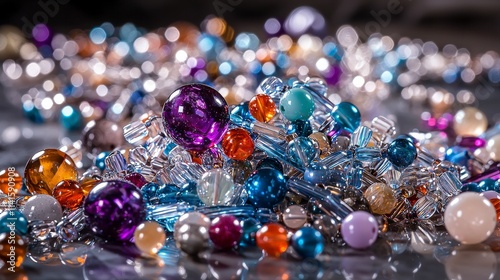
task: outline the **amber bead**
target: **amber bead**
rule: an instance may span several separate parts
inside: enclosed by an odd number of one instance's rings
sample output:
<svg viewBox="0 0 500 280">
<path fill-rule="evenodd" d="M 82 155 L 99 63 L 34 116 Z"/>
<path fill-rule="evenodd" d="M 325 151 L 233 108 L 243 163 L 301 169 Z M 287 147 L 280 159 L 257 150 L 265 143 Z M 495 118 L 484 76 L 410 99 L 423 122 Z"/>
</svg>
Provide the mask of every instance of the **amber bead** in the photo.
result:
<svg viewBox="0 0 500 280">
<path fill-rule="evenodd" d="M 252 98 L 249 103 L 249 110 L 252 116 L 257 120 L 261 122 L 267 122 L 271 120 L 275 116 L 276 112 L 276 105 L 270 96 L 263 94 L 258 94 Z"/>
<path fill-rule="evenodd" d="M 59 150 L 55 149 L 45 149 L 35 154 L 28 162 L 25 169 L 25 177 L 27 188 L 31 194 L 43 194 L 52 195 L 52 191 L 59 182 L 66 179 L 71 180 L 76 180 L 78 175 L 75 163 L 70 156 Z"/>
<path fill-rule="evenodd" d="M 497 222 L 498 220 L 500 223 L 500 199 L 496 198 L 492 198 L 488 200 L 490 200 L 490 201 L 493 205 L 496 211 Z"/>
<path fill-rule="evenodd" d="M 0 171 L 0 191 L 5 194 L 8 194 L 12 192 L 16 193 L 20 192 L 19 191 L 22 187 L 22 178 L 16 170 L 8 168 L 10 169 L 5 169 Z"/>
<path fill-rule="evenodd" d="M 320 158 L 324 158 L 326 156 L 330 153 L 330 142 L 328 138 L 324 133 L 320 132 L 317 132 L 310 134 L 308 137 L 316 142 L 320 151 Z"/>
<path fill-rule="evenodd" d="M 367 200 L 371 210 L 374 214 L 378 214 L 382 215 L 391 213 L 395 206 L 397 201 L 395 197 L 391 187 L 383 183 L 376 183 L 369 186 L 364 193 L 364 195 Z"/>
<path fill-rule="evenodd" d="M 53 190 L 53 196 L 61 205 L 63 207 L 67 209 L 73 210 L 77 208 L 82 204 L 84 197 L 84 192 L 78 182 L 71 180 L 64 180 L 59 183 L 56 186 Z"/>
<path fill-rule="evenodd" d="M 246 160 L 253 153 L 254 149 L 254 143 L 249 133 L 245 129 L 239 128 L 228 130 L 223 137 L 222 142 L 222 148 L 224 152 L 229 158 L 237 160 Z"/>
<path fill-rule="evenodd" d="M 2 233 L 0 236 L 0 259 L 3 263 L 2 270 L 8 269 L 12 267 L 19 268 L 23 262 L 26 255 L 27 249 L 27 244 L 21 236 L 17 235 L 11 236 L 10 233 Z"/>
<path fill-rule="evenodd" d="M 287 235 L 287 231 L 284 227 L 279 224 L 273 223 L 265 225 L 257 231 L 256 238 L 256 242 L 258 247 L 263 250 L 269 255 L 273 257 L 278 257 L 287 250 L 289 244 Z"/>
<path fill-rule="evenodd" d="M 101 179 L 92 177 L 86 177 L 82 179 L 81 179 L 79 184 L 84 193 L 85 196 L 99 183 L 102 181 Z"/>
</svg>

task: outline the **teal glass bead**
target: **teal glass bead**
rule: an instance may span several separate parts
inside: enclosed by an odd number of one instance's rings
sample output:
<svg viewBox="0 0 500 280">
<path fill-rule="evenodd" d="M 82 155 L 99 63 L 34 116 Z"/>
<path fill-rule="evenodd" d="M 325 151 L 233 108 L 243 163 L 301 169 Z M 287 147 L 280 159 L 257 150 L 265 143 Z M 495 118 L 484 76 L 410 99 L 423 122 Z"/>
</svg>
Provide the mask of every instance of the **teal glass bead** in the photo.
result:
<svg viewBox="0 0 500 280">
<path fill-rule="evenodd" d="M 487 178 L 478 183 L 478 187 L 481 192 L 484 191 L 492 190 L 493 191 L 497 191 L 496 184 L 496 180 L 494 180 L 490 178 Z"/>
<path fill-rule="evenodd" d="M 83 127 L 83 118 L 80 112 L 77 108 L 68 105 L 68 106 L 63 107 L 60 114 L 60 122 L 63 127 L 68 130 L 77 130 Z"/>
<path fill-rule="evenodd" d="M 180 190 L 179 189 L 175 184 L 162 184 L 158 189 L 156 193 L 156 195 L 158 199 L 159 204 L 163 205 L 164 204 L 172 204 L 177 202 L 176 192 Z"/>
<path fill-rule="evenodd" d="M 361 121 L 361 115 L 359 110 L 356 106 L 351 103 L 347 102 L 341 102 L 334 108 L 331 114 L 335 121 L 341 125 L 343 129 L 348 131 L 352 133 L 360 125 Z"/>
<path fill-rule="evenodd" d="M 417 152 L 416 148 L 413 143 L 406 139 L 399 138 L 401 139 L 396 139 L 391 142 L 388 147 L 387 152 L 387 157 L 392 164 L 396 167 L 401 168 L 405 168 L 412 164 L 414 160 L 415 160 L 417 156 Z"/>
<path fill-rule="evenodd" d="M 101 152 L 95 159 L 94 165 L 95 164 L 102 172 L 106 167 L 105 161 L 107 157 L 110 153 L 108 152 Z"/>
<path fill-rule="evenodd" d="M 256 235 L 257 231 L 261 228 L 261 225 L 256 219 L 252 218 L 248 218 L 246 219 L 241 221 L 240 224 L 242 228 L 243 232 L 242 236 L 239 242 L 239 246 L 244 247 L 252 247 L 256 246 Z"/>
<path fill-rule="evenodd" d="M 157 196 L 157 192 L 159 188 L 159 185 L 155 183 L 151 182 L 145 185 L 140 189 L 143 197 L 144 202 L 147 204 L 156 204 Z"/>
<path fill-rule="evenodd" d="M 204 204 L 203 203 L 198 196 L 197 191 L 197 186 L 196 182 L 191 181 L 183 185 L 177 194 L 177 200 L 183 201 L 188 203 L 190 205 L 197 206 L 201 206 Z"/>
<path fill-rule="evenodd" d="M 264 168 L 258 170 L 247 179 L 244 186 L 248 194 L 248 201 L 254 206 L 258 208 L 271 208 L 282 201 L 285 197 L 288 189 L 285 178 L 282 173 L 275 169 L 268 168 Z"/>
<path fill-rule="evenodd" d="M 294 133 L 298 135 L 298 136 L 302 136 L 306 137 L 313 133 L 313 131 L 310 123 L 307 119 L 306 121 L 301 120 L 298 120 L 291 122 L 287 129 L 287 134 L 292 134 Z"/>
<path fill-rule="evenodd" d="M 319 155 L 319 148 L 315 144 L 313 140 L 307 137 L 300 136 L 296 138 L 289 142 L 286 151 L 286 153 L 290 161 L 291 161 L 299 166 L 308 166 L 311 162 L 313 160 Z"/>
<path fill-rule="evenodd" d="M 299 88 L 292 88 L 283 95 L 280 100 L 280 106 L 279 106 L 281 114 L 287 119 L 291 121 L 301 120 L 305 121 L 312 115 L 315 109 L 314 100 L 311 94 L 307 90 Z"/>
<path fill-rule="evenodd" d="M 461 192 L 475 192 L 479 193 L 482 192 L 481 188 L 479 187 L 477 183 L 471 182 L 466 184 L 465 184 L 460 188 Z"/>
<path fill-rule="evenodd" d="M 249 110 L 249 102 L 244 102 L 243 104 L 237 105 L 231 110 L 230 115 L 230 120 L 233 124 L 246 129 L 250 129 L 250 127 L 251 123 L 255 122 L 255 119 L 251 114 Z"/>
<path fill-rule="evenodd" d="M 17 234 L 23 236 L 27 234 L 28 230 L 28 222 L 26 218 L 20 211 L 16 210 L 6 210 L 0 214 L 0 233 L 9 233 L 13 231 Z"/>
<path fill-rule="evenodd" d="M 295 232 L 291 240 L 291 244 L 295 252 L 303 258 L 314 258 L 323 252 L 325 244 L 324 238 L 319 231 L 313 228 L 309 227 L 303 227 Z"/>
</svg>

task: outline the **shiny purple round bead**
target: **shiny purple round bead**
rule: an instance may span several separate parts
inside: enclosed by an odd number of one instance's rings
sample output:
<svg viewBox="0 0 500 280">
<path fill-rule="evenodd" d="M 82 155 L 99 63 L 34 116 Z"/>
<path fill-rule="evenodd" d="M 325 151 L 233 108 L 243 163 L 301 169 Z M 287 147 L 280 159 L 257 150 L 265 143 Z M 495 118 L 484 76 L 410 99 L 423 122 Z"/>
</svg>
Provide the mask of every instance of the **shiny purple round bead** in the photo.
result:
<svg viewBox="0 0 500 280">
<path fill-rule="evenodd" d="M 145 219 L 145 209 L 141 193 L 139 189 L 129 182 L 116 180 L 102 182 L 98 184 L 91 190 L 84 203 L 84 212 L 87 217 L 87 222 L 93 232 L 98 236 L 110 242 L 123 242 L 128 241 L 132 238 L 136 227 Z"/>
<path fill-rule="evenodd" d="M 349 214 L 343 221 L 341 227 L 341 233 L 344 240 L 347 244 L 353 248 L 358 249 L 362 249 L 367 248 L 373 244 L 376 240 L 378 236 L 378 224 L 374 216 L 367 212 L 361 211 L 356 211 Z"/>
<path fill-rule="evenodd" d="M 139 173 L 133 172 L 126 175 L 125 175 L 124 179 L 130 182 L 136 186 L 136 187 L 141 188 L 146 184 L 149 182 Z"/>
<path fill-rule="evenodd" d="M 209 235 L 211 239 L 215 246 L 222 249 L 229 249 L 238 244 L 239 240 L 240 240 L 243 233 L 243 230 L 239 222 L 235 216 L 229 215 L 223 215 L 218 217 L 213 220 L 209 229 Z"/>
<path fill-rule="evenodd" d="M 485 146 L 486 144 L 486 140 L 478 137 L 474 137 L 470 136 L 471 137 L 461 137 L 459 141 L 459 146 L 472 149 L 474 150 Z"/>
<path fill-rule="evenodd" d="M 225 100 L 218 91 L 210 87 L 200 84 L 189 84 L 181 87 L 174 91 L 164 105 L 162 116 L 165 130 L 177 145 L 191 151 L 202 152 L 215 145 L 220 142 L 229 125 L 229 115 L 228 106 Z"/>
</svg>

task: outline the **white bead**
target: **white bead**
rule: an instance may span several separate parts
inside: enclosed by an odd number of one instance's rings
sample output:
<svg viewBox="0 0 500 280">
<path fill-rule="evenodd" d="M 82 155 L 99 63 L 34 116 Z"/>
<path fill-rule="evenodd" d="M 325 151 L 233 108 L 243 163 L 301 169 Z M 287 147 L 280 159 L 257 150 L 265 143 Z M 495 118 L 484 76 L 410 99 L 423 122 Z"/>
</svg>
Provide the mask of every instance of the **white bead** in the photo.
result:
<svg viewBox="0 0 500 280">
<path fill-rule="evenodd" d="M 455 239 L 464 244 L 475 244 L 480 243 L 488 238 L 493 232 L 496 226 L 496 212 L 494 207 L 489 200 L 481 196 L 477 193 L 469 192 L 465 192 L 452 199 L 446 207 L 444 217 L 445 226 L 450 235 Z"/>
<path fill-rule="evenodd" d="M 500 161 L 500 135 L 495 135 L 495 136 L 489 139 L 486 146 L 486 150 L 488 151 L 490 157 L 495 161 Z"/>
<path fill-rule="evenodd" d="M 476 108 L 472 107 L 467 107 L 460 110 L 455 114 L 453 127 L 457 135 L 462 136 L 478 136 L 484 132 L 487 128 L 488 123 L 485 114 Z"/>
</svg>

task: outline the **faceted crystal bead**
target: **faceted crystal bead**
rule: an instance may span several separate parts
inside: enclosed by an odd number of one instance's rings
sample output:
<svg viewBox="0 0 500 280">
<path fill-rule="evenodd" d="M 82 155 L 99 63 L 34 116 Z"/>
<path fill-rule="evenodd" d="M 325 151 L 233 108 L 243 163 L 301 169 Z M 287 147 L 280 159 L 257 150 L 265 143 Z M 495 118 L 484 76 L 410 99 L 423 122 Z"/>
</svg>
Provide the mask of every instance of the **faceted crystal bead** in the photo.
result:
<svg viewBox="0 0 500 280">
<path fill-rule="evenodd" d="M 135 165 L 141 166 L 142 165 L 146 165 L 149 160 L 149 155 L 147 151 L 144 147 L 137 147 L 129 151 L 129 160 L 130 164 Z"/>
<path fill-rule="evenodd" d="M 283 89 L 285 85 L 284 85 L 283 81 L 279 78 L 274 76 L 271 76 L 262 81 L 259 87 L 261 88 L 263 92 L 272 96 L 279 94 Z"/>
<path fill-rule="evenodd" d="M 437 210 L 437 202 L 432 198 L 428 196 L 424 196 L 419 199 L 416 202 L 413 206 L 412 210 L 416 213 L 418 218 L 421 219 L 428 219 L 434 215 L 434 214 Z"/>
<path fill-rule="evenodd" d="M 225 171 L 221 169 L 213 169 L 204 173 L 198 181 L 197 190 L 198 195 L 201 200 L 208 206 L 223 205 L 227 205 L 231 202 L 234 191 L 234 183 L 231 176 Z"/>
<path fill-rule="evenodd" d="M 127 163 L 125 158 L 121 152 L 119 151 L 113 151 L 105 158 L 106 167 L 108 171 L 117 173 L 128 170 L 127 169 Z"/>
<path fill-rule="evenodd" d="M 456 195 L 460 192 L 459 189 L 460 189 L 462 185 L 459 179 L 452 173 L 448 171 L 442 174 L 438 179 L 438 188 L 441 192 L 444 200 L 448 199 L 448 198 Z"/>
<path fill-rule="evenodd" d="M 148 135 L 148 130 L 145 124 L 141 121 L 135 121 L 123 127 L 125 140 L 129 143 L 133 145 L 138 142 L 145 139 Z"/>
<path fill-rule="evenodd" d="M 391 120 L 383 116 L 378 116 L 373 119 L 371 123 L 371 127 L 374 133 L 373 136 L 378 142 L 385 142 L 386 139 L 392 137 L 396 134 L 395 123 Z"/>
<path fill-rule="evenodd" d="M 390 214 L 394 208 L 397 201 L 392 190 L 392 188 L 382 183 L 377 183 L 370 186 L 364 193 L 364 195 L 368 202 L 370 206 L 371 211 L 376 214 Z"/>
<path fill-rule="evenodd" d="M 169 140 L 165 137 L 161 135 L 157 135 L 157 136 L 151 138 L 146 142 L 147 150 L 151 158 L 158 157 L 163 154 L 163 152 L 169 142 Z"/>
</svg>

